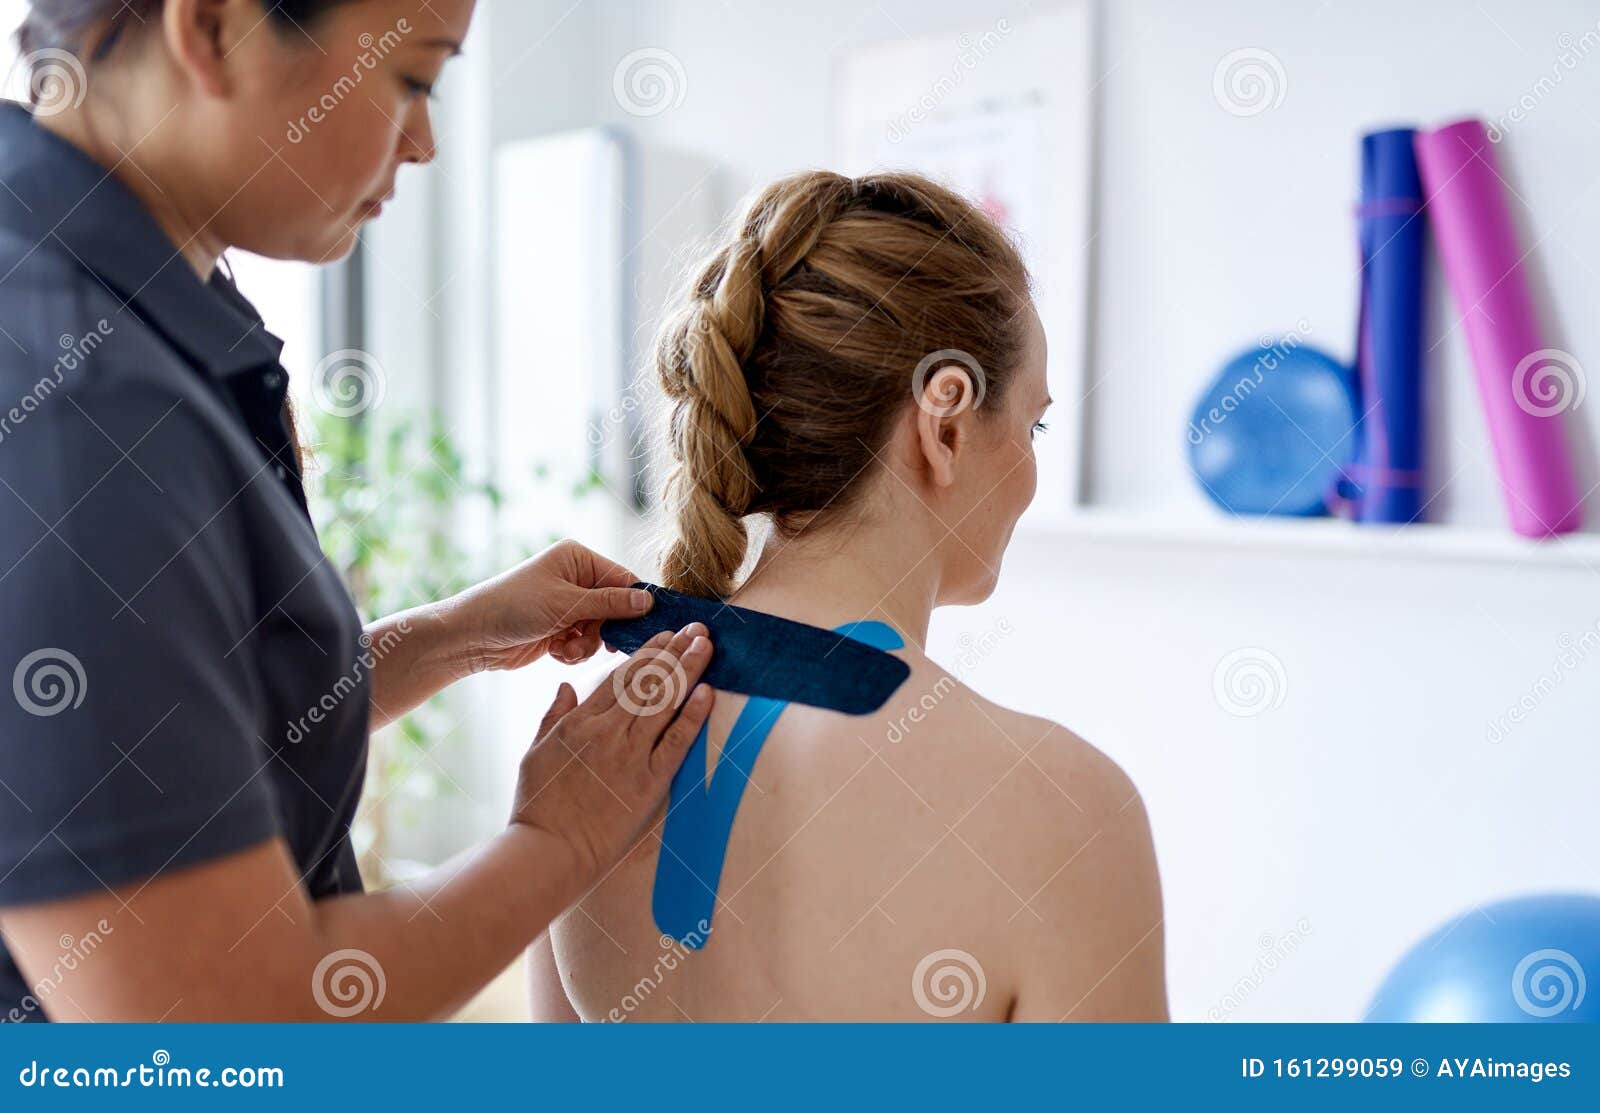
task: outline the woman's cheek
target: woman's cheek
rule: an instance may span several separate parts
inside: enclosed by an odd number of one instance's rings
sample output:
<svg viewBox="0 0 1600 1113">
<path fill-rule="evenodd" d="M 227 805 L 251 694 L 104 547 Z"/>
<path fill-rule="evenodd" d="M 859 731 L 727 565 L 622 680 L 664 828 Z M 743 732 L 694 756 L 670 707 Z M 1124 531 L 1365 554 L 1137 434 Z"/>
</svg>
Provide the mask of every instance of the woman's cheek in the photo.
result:
<svg viewBox="0 0 1600 1113">
<path fill-rule="evenodd" d="M 406 105 L 386 96 L 348 104 L 351 110 L 341 124 L 337 150 L 330 152 L 330 157 L 338 160 L 346 182 L 362 182 L 366 190 L 359 200 L 365 200 L 371 192 L 380 191 L 388 184 L 393 156 L 399 146 Z"/>
<path fill-rule="evenodd" d="M 1018 517 L 1032 503 L 1037 490 L 1037 479 L 1038 469 L 1036 451 L 1030 439 L 1025 456 L 1018 469 L 1020 477 L 1019 488 L 1019 501 L 1016 508 Z"/>
</svg>

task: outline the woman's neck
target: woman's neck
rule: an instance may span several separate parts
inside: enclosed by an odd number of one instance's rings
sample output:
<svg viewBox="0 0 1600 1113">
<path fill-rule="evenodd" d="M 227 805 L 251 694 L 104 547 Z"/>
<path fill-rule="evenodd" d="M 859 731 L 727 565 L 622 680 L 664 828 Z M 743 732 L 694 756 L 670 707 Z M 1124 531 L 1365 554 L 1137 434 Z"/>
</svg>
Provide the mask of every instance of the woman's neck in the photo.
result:
<svg viewBox="0 0 1600 1113">
<path fill-rule="evenodd" d="M 161 153 L 171 129 L 170 113 L 137 137 L 126 138 L 116 134 L 115 124 L 97 120 L 92 99 L 77 108 L 45 116 L 34 116 L 37 125 L 73 145 L 103 167 L 140 201 L 169 240 L 202 281 L 208 281 L 226 245 L 220 243 L 205 222 L 186 218 L 183 194 L 173 185 L 184 176 L 167 172 Z"/>
<path fill-rule="evenodd" d="M 930 616 L 937 596 L 939 563 L 936 555 L 914 531 L 861 525 L 814 533 L 804 531 L 792 538 L 769 537 L 750 576 L 728 601 L 740 605 L 828 628 L 852 621 L 875 620 L 886 622 L 918 649 L 925 644 Z"/>
</svg>

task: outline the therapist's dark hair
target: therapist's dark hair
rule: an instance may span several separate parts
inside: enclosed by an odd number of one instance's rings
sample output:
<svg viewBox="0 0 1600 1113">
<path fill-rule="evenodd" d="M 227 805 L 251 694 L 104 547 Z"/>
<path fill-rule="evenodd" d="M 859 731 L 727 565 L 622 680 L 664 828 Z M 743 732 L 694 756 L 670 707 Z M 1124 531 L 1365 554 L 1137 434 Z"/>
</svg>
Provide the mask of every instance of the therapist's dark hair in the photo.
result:
<svg viewBox="0 0 1600 1113">
<path fill-rule="evenodd" d="M 656 368 L 666 396 L 674 406 L 665 432 L 674 466 L 665 486 L 674 532 L 662 555 L 663 585 L 700 596 L 726 597 L 747 554 L 746 516 L 767 515 L 783 536 L 852 511 L 896 419 L 911 405 L 928 357 L 950 349 L 969 357 L 982 369 L 981 411 L 999 404 L 1023 355 L 1030 299 L 1028 271 L 1017 249 L 996 223 L 969 200 L 919 175 L 896 173 L 854 178 L 814 170 L 781 179 L 757 194 L 722 245 L 695 275 L 686 304 L 667 320 L 657 346 Z"/>
<path fill-rule="evenodd" d="M 15 35 L 16 44 L 24 57 L 46 49 L 66 50 L 87 63 L 104 59 L 128 30 L 151 22 L 164 6 L 165 0 L 30 0 L 28 13 Z M 307 27 L 328 11 L 351 0 L 262 0 L 262 6 L 284 31 Z"/>
<path fill-rule="evenodd" d="M 28 13 L 13 37 L 24 60 L 42 50 L 64 50 L 76 56 L 87 65 L 103 60 L 131 29 L 157 20 L 166 0 L 30 0 Z M 262 0 L 263 7 L 279 30 L 303 32 L 327 12 L 352 0 Z M 286 401 L 283 418 L 300 465 L 305 464 L 293 409 Z M 40 90 L 29 81 L 30 98 L 36 100 Z"/>
</svg>

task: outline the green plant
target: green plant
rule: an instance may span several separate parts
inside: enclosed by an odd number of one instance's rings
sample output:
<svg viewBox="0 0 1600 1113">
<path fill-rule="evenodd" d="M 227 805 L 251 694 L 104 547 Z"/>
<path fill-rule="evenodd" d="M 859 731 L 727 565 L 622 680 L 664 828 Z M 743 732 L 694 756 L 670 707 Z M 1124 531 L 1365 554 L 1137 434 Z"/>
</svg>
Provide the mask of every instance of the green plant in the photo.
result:
<svg viewBox="0 0 1600 1113">
<path fill-rule="evenodd" d="M 552 531 L 540 539 L 505 536 L 502 491 L 489 480 L 473 476 L 445 425 L 434 415 L 400 414 L 341 416 L 315 410 L 303 424 L 307 453 L 307 495 L 324 551 L 342 573 L 359 612 L 366 621 L 446 598 L 502 570 L 507 549 L 526 556 L 561 537 Z M 451 691 L 445 691 L 373 737 L 367 789 L 354 831 L 364 874 L 373 879 L 396 881 L 390 862 L 394 835 L 454 785 L 432 753 L 461 722 L 461 709 Z M 573 502 L 604 492 L 606 486 L 596 473 L 566 482 Z M 570 473 L 541 464 L 532 469 L 536 484 L 554 486 Z M 490 543 L 495 532 L 501 534 L 499 547 Z"/>
<path fill-rule="evenodd" d="M 459 542 L 461 516 L 483 505 L 492 513 L 501 505 L 501 494 L 493 484 L 469 475 L 462 455 L 438 418 L 404 415 L 373 423 L 362 416 L 344 417 L 317 412 L 307 426 L 307 493 L 324 551 L 342 573 L 359 612 L 366 621 L 448 597 L 491 574 L 485 555 Z M 355 831 L 367 874 L 388 874 L 386 854 L 397 825 L 410 820 L 399 805 L 427 803 L 448 790 L 448 780 L 428 752 L 448 736 L 458 718 L 445 692 L 373 737 L 367 792 Z"/>
</svg>

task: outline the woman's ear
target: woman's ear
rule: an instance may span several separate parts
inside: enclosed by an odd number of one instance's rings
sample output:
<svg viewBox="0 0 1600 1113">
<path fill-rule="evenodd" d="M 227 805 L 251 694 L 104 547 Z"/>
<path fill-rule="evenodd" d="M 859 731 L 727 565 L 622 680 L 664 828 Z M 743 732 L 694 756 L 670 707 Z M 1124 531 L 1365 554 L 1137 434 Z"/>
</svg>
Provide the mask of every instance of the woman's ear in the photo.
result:
<svg viewBox="0 0 1600 1113">
<path fill-rule="evenodd" d="M 922 388 L 916 398 L 917 408 L 913 415 L 918 448 L 931 480 L 936 486 L 947 487 L 954 484 L 957 457 L 969 444 L 975 404 L 981 397 L 981 374 L 961 364 L 949 363 L 936 368 L 921 382 L 913 384 Z"/>
<path fill-rule="evenodd" d="M 170 54 L 178 68 L 203 92 L 214 97 L 226 96 L 230 88 L 227 61 L 232 49 L 264 19 L 259 5 L 247 0 L 167 0 L 163 8 L 161 33 Z M 244 22 L 251 6 L 256 8 L 253 22 Z"/>
</svg>

